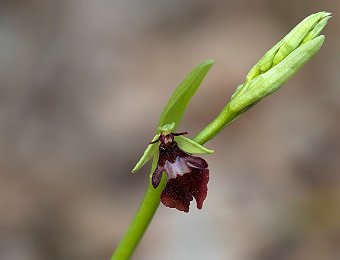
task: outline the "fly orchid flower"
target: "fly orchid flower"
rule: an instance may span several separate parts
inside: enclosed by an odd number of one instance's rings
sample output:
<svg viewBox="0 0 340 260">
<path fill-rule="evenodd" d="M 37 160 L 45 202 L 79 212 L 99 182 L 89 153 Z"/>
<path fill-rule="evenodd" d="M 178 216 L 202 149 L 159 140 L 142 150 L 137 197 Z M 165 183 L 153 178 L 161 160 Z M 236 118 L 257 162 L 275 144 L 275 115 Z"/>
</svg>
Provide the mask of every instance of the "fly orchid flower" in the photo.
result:
<svg viewBox="0 0 340 260">
<path fill-rule="evenodd" d="M 159 157 L 156 169 L 155 170 L 152 175 L 152 184 L 154 188 L 157 188 L 160 182 L 162 176 L 162 172 L 165 171 L 167 178 L 167 183 L 161 194 L 161 201 L 165 206 L 187 212 L 189 211 L 189 204 L 195 197 L 197 204 L 197 208 L 201 209 L 204 201 L 207 195 L 207 186 L 209 179 L 209 171 L 207 162 L 203 159 L 199 157 L 195 157 L 181 150 L 176 141 L 174 141 L 175 136 L 179 136 L 188 133 L 170 133 L 169 135 L 161 134 L 159 138 L 160 145 L 159 146 Z"/>
<path fill-rule="evenodd" d="M 184 136 L 188 132 L 178 133 L 171 132 L 174 128 L 175 124 L 173 123 L 158 128 L 159 133 L 150 144 L 152 146 L 159 142 L 158 153 L 155 150 L 155 155 L 158 156 L 157 166 L 153 172 L 151 180 L 154 188 L 159 186 L 164 171 L 166 175 L 167 182 L 161 194 L 161 202 L 166 206 L 170 208 L 175 208 L 181 211 L 189 212 L 189 206 L 191 201 L 195 198 L 198 210 L 202 208 L 203 203 L 207 196 L 207 186 L 209 179 L 209 171 L 207 162 L 202 158 L 190 155 L 193 153 L 212 153 L 213 151 L 208 149 Z M 134 172 L 139 169 L 134 169 L 133 172 Z"/>
</svg>

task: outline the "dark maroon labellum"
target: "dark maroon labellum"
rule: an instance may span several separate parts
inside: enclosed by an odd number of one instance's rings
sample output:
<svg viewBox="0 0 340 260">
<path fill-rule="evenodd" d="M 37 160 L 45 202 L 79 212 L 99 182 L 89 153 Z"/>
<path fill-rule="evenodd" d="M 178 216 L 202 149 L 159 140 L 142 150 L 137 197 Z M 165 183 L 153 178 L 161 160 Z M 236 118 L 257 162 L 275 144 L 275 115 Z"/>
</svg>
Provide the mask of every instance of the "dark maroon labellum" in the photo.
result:
<svg viewBox="0 0 340 260">
<path fill-rule="evenodd" d="M 166 135 L 161 134 L 158 140 L 153 143 L 160 141 L 159 150 L 159 157 L 157 166 L 152 176 L 152 184 L 154 188 L 157 188 L 160 182 L 162 176 L 162 172 L 165 171 L 167 178 L 167 183 L 161 194 L 161 201 L 166 207 L 175 208 L 181 211 L 188 212 L 190 203 L 195 198 L 198 207 L 196 208 L 201 209 L 204 201 L 207 195 L 207 186 L 209 179 L 209 171 L 207 162 L 202 158 L 193 156 L 181 150 L 174 139 L 175 136 L 182 135 L 188 133 L 171 133 Z"/>
</svg>

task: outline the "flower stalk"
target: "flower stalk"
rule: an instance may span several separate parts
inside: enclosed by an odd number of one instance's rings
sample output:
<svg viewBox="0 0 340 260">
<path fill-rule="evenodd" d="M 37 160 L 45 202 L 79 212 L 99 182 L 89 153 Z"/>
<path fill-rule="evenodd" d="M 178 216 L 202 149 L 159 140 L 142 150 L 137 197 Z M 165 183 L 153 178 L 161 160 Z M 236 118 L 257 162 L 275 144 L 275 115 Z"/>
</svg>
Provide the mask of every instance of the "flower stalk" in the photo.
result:
<svg viewBox="0 0 340 260">
<path fill-rule="evenodd" d="M 324 37 L 320 33 L 327 23 L 331 16 L 326 12 L 321 12 L 308 16 L 280 41 L 269 50 L 249 72 L 246 77 L 245 82 L 238 87 L 228 103 L 216 118 L 201 131 L 194 139 L 190 141 L 183 139 L 186 142 L 191 142 L 196 148 L 198 147 L 195 143 L 202 145 L 216 136 L 224 127 L 265 97 L 275 92 L 290 78 L 308 61 L 318 52 L 324 41 Z M 153 188 L 151 176 L 147 190 L 138 210 L 126 233 L 120 242 L 110 260 L 122 260 L 129 259 L 133 253 L 152 219 L 160 203 L 160 196 L 167 182 L 164 173 L 157 188 Z M 213 64 L 213 60 L 207 60 L 198 65 L 177 88 L 165 107 L 161 115 L 158 127 L 164 130 L 163 125 L 170 129 L 164 129 L 170 132 L 178 126 L 189 102 L 207 73 Z M 151 170 L 151 174 L 156 170 L 159 153 L 157 147 L 154 143 L 160 137 L 161 133 L 158 133 L 152 140 L 154 144 L 149 144 L 142 157 L 133 170 L 134 173 L 141 168 L 147 161 L 153 158 Z"/>
</svg>

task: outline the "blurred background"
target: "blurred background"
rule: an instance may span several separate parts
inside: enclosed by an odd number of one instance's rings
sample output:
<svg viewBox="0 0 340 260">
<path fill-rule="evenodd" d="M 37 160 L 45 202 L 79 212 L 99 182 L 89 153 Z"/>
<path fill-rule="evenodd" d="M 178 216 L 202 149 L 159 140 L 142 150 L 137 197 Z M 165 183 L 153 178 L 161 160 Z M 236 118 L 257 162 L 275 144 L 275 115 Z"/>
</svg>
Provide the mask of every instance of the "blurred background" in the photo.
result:
<svg viewBox="0 0 340 260">
<path fill-rule="evenodd" d="M 326 41 L 319 53 L 276 94 L 267 98 L 234 122 L 205 146 L 216 150 L 213 155 L 205 156 L 210 166 L 209 192 L 202 211 L 198 211 L 193 203 L 188 214 L 161 206 L 133 259 L 200 259 L 267 260 L 276 259 L 305 260 L 340 260 L 340 90 L 339 85 L 340 33 L 340 1 L 278 1 L 262 0 L 220 1 L 110 0 L 82 1 L 2 0 L 0 4 L 0 260 L 109 259 L 139 204 L 147 186 L 149 165 L 133 176 L 130 171 L 153 136 L 160 112 L 176 86 L 195 65 L 209 57 L 217 61 L 188 107 L 179 131 L 189 131 L 191 138 L 217 115 L 248 71 L 266 51 L 300 21 L 311 13 L 324 10 L 334 14 L 325 29 Z"/>
</svg>

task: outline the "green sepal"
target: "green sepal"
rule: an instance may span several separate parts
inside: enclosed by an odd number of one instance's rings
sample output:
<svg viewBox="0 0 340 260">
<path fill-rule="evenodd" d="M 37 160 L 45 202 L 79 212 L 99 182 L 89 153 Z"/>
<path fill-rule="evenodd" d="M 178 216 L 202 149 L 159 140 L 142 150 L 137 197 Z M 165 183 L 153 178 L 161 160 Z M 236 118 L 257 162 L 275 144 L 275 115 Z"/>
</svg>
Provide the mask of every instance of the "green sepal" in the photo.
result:
<svg viewBox="0 0 340 260">
<path fill-rule="evenodd" d="M 157 128 L 157 132 L 160 134 L 166 134 L 164 135 L 170 134 L 174 130 L 176 125 L 175 124 L 173 121 L 171 124 L 167 124 L 163 126 L 161 126 Z"/>
<path fill-rule="evenodd" d="M 180 148 L 184 151 L 191 154 L 211 154 L 215 151 L 206 148 L 200 144 L 184 136 L 178 136 L 174 138 Z"/>
<path fill-rule="evenodd" d="M 208 60 L 204 61 L 195 67 L 187 77 L 181 82 L 172 95 L 168 101 L 161 114 L 159 122 L 157 127 L 163 126 L 167 124 L 175 123 L 175 128 L 172 130 L 176 130 L 183 116 L 187 106 L 192 97 L 195 93 L 198 88 L 211 67 L 215 62 L 209 58 Z"/>
<path fill-rule="evenodd" d="M 136 172 L 145 164 L 157 153 L 158 149 L 157 150 L 158 146 L 157 144 L 149 144 L 144 153 L 140 159 L 136 164 L 134 168 L 133 168 L 131 172 L 134 173 Z M 152 140 L 152 142 L 157 140 L 159 138 L 160 134 L 157 134 Z"/>
<path fill-rule="evenodd" d="M 150 175 L 150 182 L 152 177 L 152 176 L 157 166 L 158 162 L 159 155 L 159 151 L 157 148 L 156 151 L 154 154 L 151 168 Z"/>
</svg>

